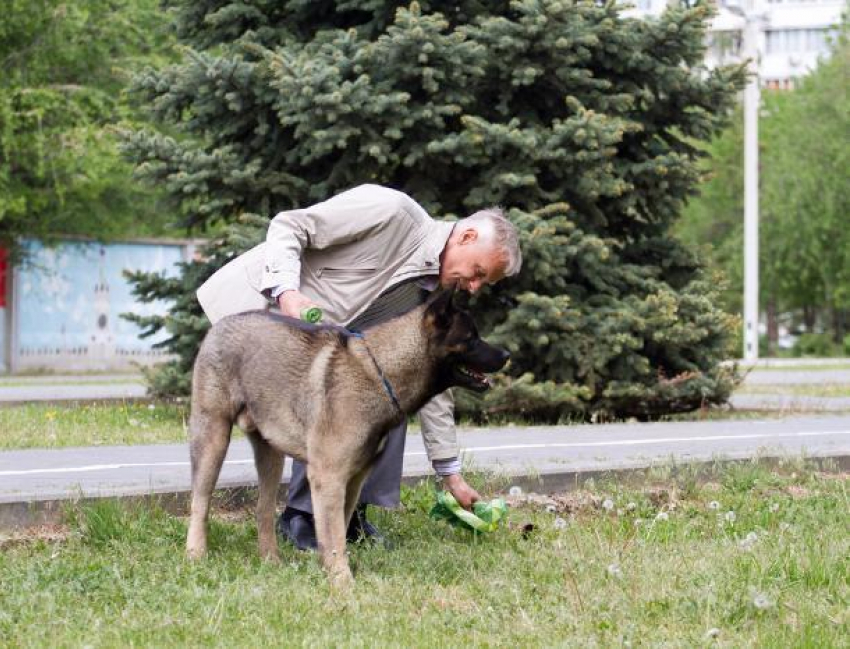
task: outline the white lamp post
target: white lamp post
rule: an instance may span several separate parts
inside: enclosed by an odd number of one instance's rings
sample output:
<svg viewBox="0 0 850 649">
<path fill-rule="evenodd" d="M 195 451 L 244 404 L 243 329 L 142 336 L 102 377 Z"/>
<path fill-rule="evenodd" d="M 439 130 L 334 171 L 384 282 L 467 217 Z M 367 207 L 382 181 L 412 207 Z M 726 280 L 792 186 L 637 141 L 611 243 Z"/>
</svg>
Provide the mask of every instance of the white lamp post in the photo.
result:
<svg viewBox="0 0 850 649">
<path fill-rule="evenodd" d="M 744 94 L 744 337 L 744 360 L 757 361 L 759 354 L 759 255 L 758 226 L 759 217 L 758 120 L 759 101 L 760 97 L 758 73 L 758 54 L 759 20 L 753 13 L 754 0 L 747 0 L 747 9 L 744 14 L 745 22 L 742 47 L 744 55 L 750 59 L 750 76 Z"/>
</svg>

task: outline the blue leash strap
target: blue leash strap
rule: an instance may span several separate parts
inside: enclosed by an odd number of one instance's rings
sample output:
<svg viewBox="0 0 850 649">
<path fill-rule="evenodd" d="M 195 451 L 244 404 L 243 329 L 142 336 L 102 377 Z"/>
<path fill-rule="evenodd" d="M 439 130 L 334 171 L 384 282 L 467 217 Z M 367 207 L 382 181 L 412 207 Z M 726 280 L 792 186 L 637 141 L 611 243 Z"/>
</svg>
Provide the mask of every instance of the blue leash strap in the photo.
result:
<svg viewBox="0 0 850 649">
<path fill-rule="evenodd" d="M 356 331 L 348 330 L 351 337 L 362 340 L 365 348 L 377 371 L 386 392 L 395 407 L 402 416 L 404 415 L 396 395 L 389 381 L 386 377 L 367 343 L 363 333 Z"/>
</svg>

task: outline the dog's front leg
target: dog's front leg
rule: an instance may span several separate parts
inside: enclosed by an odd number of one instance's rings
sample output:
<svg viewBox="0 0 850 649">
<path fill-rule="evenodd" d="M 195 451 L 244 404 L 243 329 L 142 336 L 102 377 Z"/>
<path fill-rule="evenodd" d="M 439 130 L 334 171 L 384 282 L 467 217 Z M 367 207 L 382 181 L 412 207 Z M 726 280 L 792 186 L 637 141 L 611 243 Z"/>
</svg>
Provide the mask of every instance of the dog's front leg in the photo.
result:
<svg viewBox="0 0 850 649">
<path fill-rule="evenodd" d="M 318 545 L 319 557 L 333 585 L 342 588 L 348 587 L 353 581 L 352 575 L 346 554 L 346 543 L 345 504 L 347 481 L 331 471 L 323 471 L 321 467 L 314 467 L 308 464 L 308 479 L 310 483 Z"/>
</svg>

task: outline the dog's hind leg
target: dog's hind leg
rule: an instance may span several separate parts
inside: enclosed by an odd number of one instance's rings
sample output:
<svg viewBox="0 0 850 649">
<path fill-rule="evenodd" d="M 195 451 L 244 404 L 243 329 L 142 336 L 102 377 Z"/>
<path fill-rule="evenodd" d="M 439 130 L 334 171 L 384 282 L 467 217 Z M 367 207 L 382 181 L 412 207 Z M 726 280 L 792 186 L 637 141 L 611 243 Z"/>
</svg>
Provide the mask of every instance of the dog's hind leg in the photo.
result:
<svg viewBox="0 0 850 649">
<path fill-rule="evenodd" d="M 200 558 L 206 554 L 207 544 L 207 522 L 212 494 L 222 466 L 229 444 L 232 426 L 231 420 L 217 413 L 205 413 L 200 404 L 194 403 L 190 420 L 190 448 L 192 475 L 192 495 L 190 519 L 186 545 L 188 558 Z"/>
<path fill-rule="evenodd" d="M 276 562 L 279 561 L 278 545 L 274 525 L 274 518 L 279 487 L 283 469 L 284 456 L 273 448 L 256 430 L 247 434 L 253 448 L 258 475 L 259 493 L 256 515 L 260 556 L 264 559 Z"/>
</svg>

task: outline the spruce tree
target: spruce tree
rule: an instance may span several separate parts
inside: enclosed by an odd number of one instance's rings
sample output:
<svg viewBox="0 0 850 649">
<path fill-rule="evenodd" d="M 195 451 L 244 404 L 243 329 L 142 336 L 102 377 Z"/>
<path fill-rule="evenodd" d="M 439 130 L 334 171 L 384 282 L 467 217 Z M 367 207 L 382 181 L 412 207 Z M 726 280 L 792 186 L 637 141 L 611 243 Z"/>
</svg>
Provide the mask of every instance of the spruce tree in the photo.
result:
<svg viewBox="0 0 850 649">
<path fill-rule="evenodd" d="M 716 286 L 669 230 L 698 179 L 696 142 L 711 137 L 723 124 L 745 75 L 741 67 L 707 71 L 702 62 L 708 6 L 670 8 L 659 19 L 631 20 L 612 2 L 536 0 L 395 3 L 376 0 L 317 1 L 173 0 L 176 32 L 186 51 L 180 64 L 142 74 L 134 87 L 159 127 L 127 135 L 126 148 L 140 176 L 167 188 L 187 224 L 219 232 L 206 259 L 186 266 L 179 281 L 137 277 L 140 296 L 176 299 L 169 317 L 144 322 L 151 331 L 165 326 L 172 335 L 166 345 L 181 356 L 155 384 L 162 394 L 188 386 L 185 376 L 206 323 L 191 292 L 217 267 L 263 237 L 266 223 L 277 211 L 310 204 L 362 182 L 378 182 L 408 192 L 434 216 L 454 218 L 499 203 L 521 229 L 525 266 L 519 277 L 499 284 L 475 300 L 486 331 L 514 352 L 510 370 L 483 400 L 460 394 L 459 408 L 481 418 L 497 413 L 550 420 L 567 415 L 652 416 L 725 400 L 732 383 L 721 368 L 733 322 L 716 308 Z"/>
</svg>

